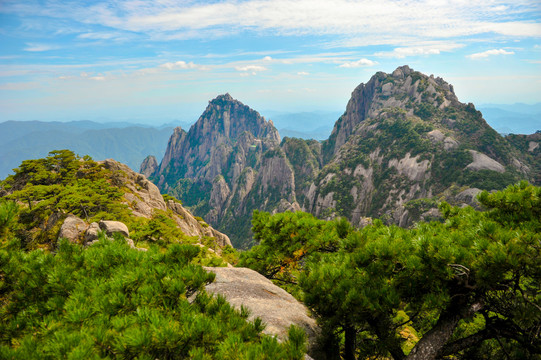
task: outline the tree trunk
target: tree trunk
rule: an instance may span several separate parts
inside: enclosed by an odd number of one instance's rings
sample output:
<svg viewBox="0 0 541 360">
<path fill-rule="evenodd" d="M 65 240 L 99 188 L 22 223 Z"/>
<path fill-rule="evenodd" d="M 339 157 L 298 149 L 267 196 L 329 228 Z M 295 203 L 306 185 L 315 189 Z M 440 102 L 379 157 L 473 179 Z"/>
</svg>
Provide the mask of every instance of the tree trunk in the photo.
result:
<svg viewBox="0 0 541 360">
<path fill-rule="evenodd" d="M 422 338 L 415 346 L 405 360 L 433 360 L 437 358 L 438 354 L 446 344 L 452 335 L 459 321 L 463 318 L 470 316 L 482 308 L 481 304 L 475 304 L 470 307 L 463 303 L 460 298 L 453 300 L 449 305 L 440 315 L 438 321 L 434 327 L 422 337 Z"/>
<path fill-rule="evenodd" d="M 356 331 L 354 327 L 352 326 L 346 326 L 345 328 L 344 326 L 345 336 L 345 340 L 344 359 L 347 360 L 355 360 L 356 338 Z"/>
</svg>

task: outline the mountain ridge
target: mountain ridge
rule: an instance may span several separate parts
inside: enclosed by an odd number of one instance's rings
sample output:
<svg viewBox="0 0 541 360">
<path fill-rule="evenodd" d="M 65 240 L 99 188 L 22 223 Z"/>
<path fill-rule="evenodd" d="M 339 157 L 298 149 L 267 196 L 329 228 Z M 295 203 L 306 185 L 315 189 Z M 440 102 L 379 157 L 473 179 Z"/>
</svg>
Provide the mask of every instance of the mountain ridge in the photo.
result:
<svg viewBox="0 0 541 360">
<path fill-rule="evenodd" d="M 460 194 L 469 188 L 493 190 L 501 188 L 520 179 L 536 180 L 535 149 L 531 156 L 522 154 L 513 143 L 504 138 L 488 125 L 474 105 L 460 103 L 452 86 L 439 77 L 425 75 L 404 65 L 389 74 L 378 72 L 365 84 L 361 84 L 354 90 L 344 113 L 337 121 L 329 138 L 321 142 L 284 137 L 281 141 L 271 121 L 267 122 L 254 110 L 225 94 L 211 101 L 203 114 L 187 133 L 177 128 L 170 139 L 167 152 L 159 167 L 151 176 L 161 189 L 181 198 L 194 212 L 233 237 L 234 246 L 249 247 L 249 220 L 253 210 L 276 212 L 288 210 L 304 210 L 326 219 L 343 216 L 359 227 L 368 218 L 377 217 L 406 227 L 418 219 L 437 215 L 436 203 L 444 199 L 456 203 L 473 198 Z M 246 114 L 257 114 L 255 122 L 262 128 L 244 128 L 242 134 L 234 132 L 235 136 L 225 136 L 227 127 L 246 122 Z M 241 103 L 242 112 L 230 111 Z M 417 200 L 430 199 L 422 204 Z"/>
</svg>

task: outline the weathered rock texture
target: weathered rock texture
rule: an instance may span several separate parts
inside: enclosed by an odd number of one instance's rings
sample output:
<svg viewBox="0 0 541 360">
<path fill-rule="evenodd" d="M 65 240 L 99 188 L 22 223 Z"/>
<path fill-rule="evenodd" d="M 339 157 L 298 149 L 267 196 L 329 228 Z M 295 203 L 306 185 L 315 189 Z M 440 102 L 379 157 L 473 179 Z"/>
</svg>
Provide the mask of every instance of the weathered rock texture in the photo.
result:
<svg viewBox="0 0 541 360">
<path fill-rule="evenodd" d="M 66 238 L 71 242 L 78 243 L 83 237 L 89 226 L 85 221 L 74 215 L 68 214 L 61 227 L 58 236 L 60 238 Z"/>
<path fill-rule="evenodd" d="M 253 210 L 278 211 L 302 209 L 325 219 L 343 215 L 359 227 L 368 218 L 381 218 L 388 222 L 407 226 L 424 216 L 432 216 L 437 213 L 426 207 L 427 202 L 415 202 L 419 198 L 452 199 L 458 189 L 471 187 L 487 190 L 500 188 L 524 178 L 537 183 L 541 179 L 540 136 L 504 138 L 491 128 L 472 104 L 459 103 L 452 86 L 439 77 L 425 75 L 403 65 L 390 74 L 378 72 L 365 84 L 361 84 L 354 90 L 344 113 L 337 121 L 329 139 L 322 142 L 285 138 L 281 143 L 276 128 L 256 112 L 226 94 L 213 100 L 188 133 L 177 127 L 171 137 L 165 156 L 151 178 L 161 189 L 178 197 L 198 215 L 217 228 L 231 235 L 236 247 L 250 246 L 250 221 Z"/>
<path fill-rule="evenodd" d="M 316 353 L 316 340 L 319 333 L 319 329 L 314 319 L 309 316 L 308 309 L 291 295 L 255 271 L 247 268 L 213 268 L 207 267 L 206 270 L 216 273 L 216 280 L 206 287 L 207 292 L 224 296 L 228 302 L 238 309 L 243 305 L 250 310 L 250 321 L 257 317 L 261 318 L 266 325 L 264 333 L 276 336 L 281 340 L 287 340 L 288 327 L 295 324 L 305 330 L 308 340 L 308 354 Z"/>
<path fill-rule="evenodd" d="M 273 125 L 247 106 L 225 94 L 211 101 L 203 114 L 187 133 L 180 128 L 176 128 L 170 139 L 165 155 L 159 167 L 151 176 L 161 189 L 178 197 L 197 214 L 222 231 L 242 235 L 235 245 L 240 246 L 245 245 L 250 227 L 250 218 L 254 209 L 272 211 L 280 207 L 300 208 L 296 203 L 294 174 L 284 152 L 280 150 L 280 137 Z"/>
<path fill-rule="evenodd" d="M 102 167 L 111 171 L 111 182 L 123 190 L 123 201 L 131 211 L 132 216 L 151 219 L 156 210 L 168 212 L 177 225 L 187 236 L 196 237 L 201 241 L 205 237 L 213 237 L 219 253 L 223 247 L 232 245 L 228 236 L 218 231 L 201 220 L 197 219 L 179 203 L 172 200 L 165 201 L 158 188 L 143 175 L 135 172 L 125 165 L 110 159 L 99 162 Z M 89 224 L 76 216 L 70 214 L 66 216 L 56 216 L 54 222 L 63 220 L 58 237 L 67 238 L 73 242 L 88 244 L 98 239 L 98 231 L 104 231 L 108 237 L 119 232 L 124 237 L 129 238 L 129 230 L 127 225 L 119 221 L 105 220 Z"/>
<path fill-rule="evenodd" d="M 155 172 L 158 167 L 158 164 L 156 158 L 152 155 L 148 155 L 143 161 L 140 167 L 140 173 L 147 177 L 147 178 Z"/>
</svg>

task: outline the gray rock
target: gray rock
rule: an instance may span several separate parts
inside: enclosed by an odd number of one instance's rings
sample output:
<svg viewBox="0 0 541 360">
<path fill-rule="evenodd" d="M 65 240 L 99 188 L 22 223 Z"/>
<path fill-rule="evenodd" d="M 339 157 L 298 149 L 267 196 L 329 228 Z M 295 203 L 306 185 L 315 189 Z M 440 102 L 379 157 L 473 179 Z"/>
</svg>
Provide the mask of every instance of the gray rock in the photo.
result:
<svg viewBox="0 0 541 360">
<path fill-rule="evenodd" d="M 125 237 L 129 237 L 129 231 L 127 227 L 124 223 L 117 221 L 106 221 L 102 220 L 99 222 L 99 226 L 101 230 L 105 231 L 108 236 L 110 236 L 114 234 L 115 233 L 119 233 L 123 236 Z"/>
<path fill-rule="evenodd" d="M 99 224 L 95 222 L 92 222 L 86 231 L 84 240 L 85 244 L 91 243 L 92 242 L 98 239 L 98 234 L 100 230 Z"/>
<path fill-rule="evenodd" d="M 73 243 L 78 243 L 81 239 L 83 234 L 89 226 L 86 222 L 74 215 L 69 214 L 62 225 L 59 232 L 58 237 L 63 238 L 69 239 L 68 240 Z"/>
<path fill-rule="evenodd" d="M 444 142 L 445 136 L 441 131 L 436 129 L 429 132 L 427 134 L 430 140 L 434 143 Z"/>
<path fill-rule="evenodd" d="M 459 143 L 457 141 L 450 137 L 446 137 L 444 141 L 444 148 L 445 150 L 449 150 L 457 148 L 459 145 Z"/>
<path fill-rule="evenodd" d="M 483 170 L 490 170 L 495 171 L 501 173 L 505 172 L 505 168 L 503 165 L 484 154 L 473 150 L 469 150 L 473 157 L 473 162 L 466 166 L 466 168 L 472 170 L 476 171 Z"/>
<path fill-rule="evenodd" d="M 147 177 L 147 178 L 154 174 L 158 167 L 158 163 L 156 158 L 152 155 L 150 155 L 145 158 L 141 164 L 140 169 L 140 173 Z"/>
<path fill-rule="evenodd" d="M 207 292 L 224 296 L 232 306 L 238 309 L 243 305 L 250 310 L 250 321 L 257 317 L 261 318 L 266 325 L 264 333 L 276 336 L 281 340 L 286 340 L 289 326 L 295 325 L 305 330 L 308 341 L 308 354 L 312 355 L 316 350 L 317 337 L 320 332 L 315 320 L 308 315 L 308 309 L 291 295 L 257 272 L 247 268 L 215 268 L 205 267 L 206 270 L 216 273 L 216 280 L 206 287 Z"/>
<path fill-rule="evenodd" d="M 476 207 L 480 204 L 479 203 L 476 198 L 479 193 L 483 191 L 477 188 L 470 188 L 461 192 L 455 196 L 456 201 L 459 202 L 464 203 L 471 206 Z"/>
</svg>

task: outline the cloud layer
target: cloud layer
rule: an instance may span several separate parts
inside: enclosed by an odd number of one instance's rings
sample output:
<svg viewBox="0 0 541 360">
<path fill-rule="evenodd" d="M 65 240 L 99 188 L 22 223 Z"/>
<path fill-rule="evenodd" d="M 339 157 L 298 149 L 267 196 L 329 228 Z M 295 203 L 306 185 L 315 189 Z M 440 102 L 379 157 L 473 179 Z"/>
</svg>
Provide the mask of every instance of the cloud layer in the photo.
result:
<svg viewBox="0 0 541 360">
<path fill-rule="evenodd" d="M 537 0 L 516 0 L 511 3 L 499 0 L 457 1 L 445 1 L 423 0 L 413 2 L 408 0 L 381 0 L 377 2 L 369 0 L 350 1 L 346 0 L 262 0 L 243 1 L 229 0 L 215 2 L 182 1 L 178 2 L 165 0 L 152 2 L 134 0 L 118 1 L 98 1 L 88 7 L 77 1 L 57 1 L 47 0 L 42 3 L 7 1 L 1 11 L 68 19 L 83 24 L 96 24 L 123 31 L 147 34 L 156 39 L 223 37 L 245 31 L 289 35 L 331 35 L 375 37 L 382 39 L 389 36 L 396 38 L 404 35 L 401 30 L 407 29 L 407 37 L 430 39 L 443 39 L 492 33 L 507 36 L 541 36 L 541 25 L 537 20 L 540 8 Z M 117 36 L 110 32 L 100 33 L 84 32 L 80 37 L 90 39 L 110 38 Z"/>
</svg>

